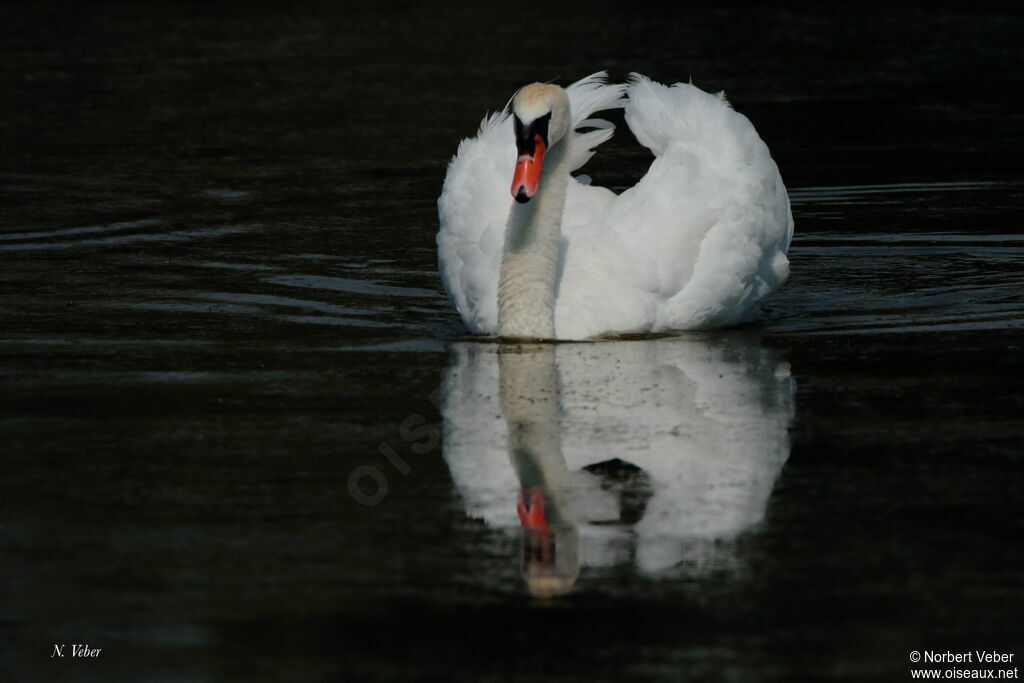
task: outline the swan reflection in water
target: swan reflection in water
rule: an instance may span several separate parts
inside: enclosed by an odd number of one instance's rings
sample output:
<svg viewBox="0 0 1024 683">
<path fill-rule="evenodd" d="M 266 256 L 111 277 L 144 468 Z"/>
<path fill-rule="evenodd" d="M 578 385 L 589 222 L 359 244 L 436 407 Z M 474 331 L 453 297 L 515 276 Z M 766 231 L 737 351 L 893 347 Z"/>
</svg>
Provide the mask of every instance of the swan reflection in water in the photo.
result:
<svg viewBox="0 0 1024 683">
<path fill-rule="evenodd" d="M 789 453 L 787 430 L 794 412 L 794 384 L 780 355 L 746 336 L 720 336 L 564 344 L 455 344 L 443 391 L 445 457 L 468 514 L 497 529 L 521 529 L 523 577 L 531 594 L 548 597 L 569 592 L 583 566 L 595 568 L 629 564 L 645 575 L 673 569 L 698 576 L 731 566 L 736 560 L 728 542 L 764 518 L 769 495 Z"/>
</svg>

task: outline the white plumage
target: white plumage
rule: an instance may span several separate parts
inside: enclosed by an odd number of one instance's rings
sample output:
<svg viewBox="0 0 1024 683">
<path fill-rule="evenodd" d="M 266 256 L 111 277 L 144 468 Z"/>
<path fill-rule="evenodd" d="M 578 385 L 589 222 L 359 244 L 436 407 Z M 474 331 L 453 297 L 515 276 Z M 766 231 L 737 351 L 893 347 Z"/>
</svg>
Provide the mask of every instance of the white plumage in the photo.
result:
<svg viewBox="0 0 1024 683">
<path fill-rule="evenodd" d="M 551 175 L 578 170 L 613 133 L 612 123 L 590 118 L 597 111 L 623 107 L 631 131 L 656 157 L 643 179 L 619 195 L 569 177 L 557 240 L 557 267 L 552 285 L 554 338 L 581 339 L 610 334 L 717 328 L 741 323 L 757 315 L 760 302 L 782 284 L 789 273 L 786 254 L 794 229 L 786 189 L 768 149 L 748 119 L 731 108 L 722 94 L 713 95 L 687 84 L 664 86 L 634 73 L 626 85 L 606 83 L 603 71 L 567 87 L 571 122 L 569 134 L 552 144 L 566 145 L 564 162 L 557 168 L 545 167 L 540 194 L 559 192 Z M 441 276 L 452 301 L 471 333 L 490 335 L 499 334 L 499 278 L 513 215 L 527 205 L 516 205 L 508 188 L 518 156 L 511 115 L 497 112 L 484 120 L 476 137 L 463 140 L 450 165 L 439 201 L 440 230 L 437 238 Z"/>
</svg>

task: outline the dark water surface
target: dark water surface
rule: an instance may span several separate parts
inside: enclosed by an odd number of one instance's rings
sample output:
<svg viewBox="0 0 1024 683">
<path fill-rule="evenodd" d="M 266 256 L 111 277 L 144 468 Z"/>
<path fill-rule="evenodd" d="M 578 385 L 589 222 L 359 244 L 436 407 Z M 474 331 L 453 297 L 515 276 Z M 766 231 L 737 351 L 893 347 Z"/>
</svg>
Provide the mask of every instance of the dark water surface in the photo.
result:
<svg viewBox="0 0 1024 683">
<path fill-rule="evenodd" d="M 992 649 L 1024 656 L 1019 624 L 1024 601 L 1024 396 L 1022 382 L 1024 211 L 1021 11 L 975 3 L 849 10 L 813 4 L 786 10 L 727 5 L 642 14 L 630 5 L 592 3 L 584 13 L 547 5 L 536 19 L 504 4 L 485 9 L 337 2 L 283 9 L 267 5 L 10 3 L 0 9 L 0 140 L 0 383 L 2 394 L 0 673 L 15 681 L 487 680 L 909 680 L 909 651 Z M 436 275 L 434 202 L 456 143 L 525 81 L 555 79 L 565 83 L 602 68 L 724 90 L 768 142 L 791 192 L 796 225 L 791 278 L 758 324 L 739 330 L 669 339 L 511 349 L 466 339 Z M 621 190 L 643 172 L 649 157 L 623 133 L 587 167 L 596 182 Z M 521 533 L 515 507 L 519 487 L 547 487 L 557 539 Z M 103 648 L 97 660 L 50 658 L 56 642 Z"/>
</svg>

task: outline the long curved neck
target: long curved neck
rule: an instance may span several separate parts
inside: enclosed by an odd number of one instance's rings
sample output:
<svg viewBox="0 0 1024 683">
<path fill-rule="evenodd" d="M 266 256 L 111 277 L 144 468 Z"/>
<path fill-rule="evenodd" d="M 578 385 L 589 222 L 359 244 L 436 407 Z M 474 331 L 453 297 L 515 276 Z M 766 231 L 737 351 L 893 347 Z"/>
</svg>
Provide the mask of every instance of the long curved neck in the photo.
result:
<svg viewBox="0 0 1024 683">
<path fill-rule="evenodd" d="M 554 339 L 555 289 L 561 225 L 569 179 L 569 136 L 552 147 L 546 155 L 543 173 L 536 195 L 527 203 L 514 203 L 508 221 L 498 289 L 498 332 L 501 337 Z"/>
</svg>

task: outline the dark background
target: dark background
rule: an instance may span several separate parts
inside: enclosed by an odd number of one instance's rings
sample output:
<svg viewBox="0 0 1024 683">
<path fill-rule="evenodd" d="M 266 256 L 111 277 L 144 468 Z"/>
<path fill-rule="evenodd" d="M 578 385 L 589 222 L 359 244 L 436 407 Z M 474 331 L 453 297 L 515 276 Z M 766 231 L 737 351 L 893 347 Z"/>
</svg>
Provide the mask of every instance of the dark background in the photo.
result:
<svg viewBox="0 0 1024 683">
<path fill-rule="evenodd" d="M 1021 303 L 1022 9 L 979 3 L 746 5 L 692 3 L 655 11 L 630 3 L 502 5 L 391 3 L 10 3 L 0 8 L 0 443 L 2 447 L 0 671 L 12 680 L 905 680 L 909 650 L 989 648 L 1011 652 L 1020 645 L 1022 493 Z M 750 335 L 788 358 L 798 387 L 790 457 L 760 527 L 736 540 L 744 571 L 701 578 L 644 579 L 624 569 L 583 577 L 575 594 L 552 605 L 531 601 L 518 583 L 515 541 L 465 516 L 440 452 L 408 456 L 414 471 L 403 477 L 377 452 L 410 413 L 441 419 L 428 400 L 449 361 L 446 344 L 463 332 L 435 273 L 436 196 L 457 143 L 526 81 L 555 79 L 563 85 L 602 68 L 619 80 L 632 71 L 721 91 L 756 124 L 790 187 L 797 227 L 791 280 Z M 620 189 L 642 174 L 649 156 L 622 133 L 586 168 L 596 182 Z M 364 463 L 388 472 L 390 496 L 372 509 L 356 504 L 346 490 L 347 475 Z M 98 661 L 49 660 L 55 641 L 103 647 Z"/>
</svg>

